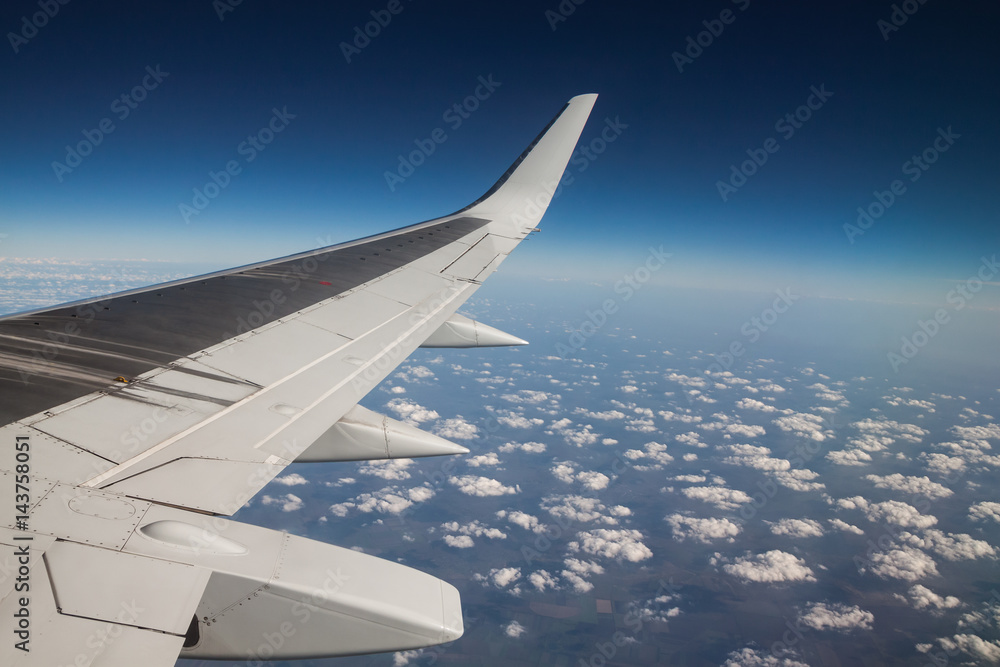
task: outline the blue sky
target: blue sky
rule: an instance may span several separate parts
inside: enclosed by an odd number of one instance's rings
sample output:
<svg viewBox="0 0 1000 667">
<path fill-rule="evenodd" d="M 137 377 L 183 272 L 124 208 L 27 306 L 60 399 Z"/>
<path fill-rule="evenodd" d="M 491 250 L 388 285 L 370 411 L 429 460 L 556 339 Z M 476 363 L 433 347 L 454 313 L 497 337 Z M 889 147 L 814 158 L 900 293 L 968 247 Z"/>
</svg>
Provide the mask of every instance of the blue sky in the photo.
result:
<svg viewBox="0 0 1000 667">
<path fill-rule="evenodd" d="M 483 193 L 567 98 L 585 91 L 601 95 L 582 140 L 589 146 L 609 123 L 618 125 L 604 151 L 570 164 L 573 182 L 549 210 L 542 235 L 514 256 L 507 271 L 537 276 L 611 279 L 641 262 L 650 246 L 664 246 L 676 263 L 657 279 L 671 285 L 770 291 L 796 280 L 803 291 L 840 298 L 934 301 L 980 267 L 980 258 L 1000 249 L 996 225 L 998 60 L 992 38 L 998 10 L 988 3 L 924 4 L 892 31 L 892 3 L 847 2 L 821 6 L 775 6 L 753 0 L 661 6 L 585 3 L 557 21 L 559 3 L 409 3 L 352 2 L 290 7 L 280 3 L 243 3 L 223 12 L 203 1 L 165 5 L 67 4 L 35 31 L 25 25 L 40 10 L 35 2 L 9 2 L 0 15 L 5 34 L 2 160 L 0 164 L 0 257 L 135 258 L 199 262 L 218 269 L 369 234 L 454 211 Z M 384 175 L 440 127 L 447 137 L 410 176 L 390 189 Z M 233 160 L 239 169 L 206 208 L 186 219 L 179 209 Z M 863 234 L 850 236 L 844 229 L 897 180 L 904 189 Z M 363 48 L 344 49 L 374 16 L 389 20 Z M 259 150 L 243 142 L 271 124 L 278 109 L 281 129 Z M 718 186 L 749 158 L 768 161 L 746 167 L 724 199 Z M 478 89 L 483 97 L 464 118 L 448 111 Z M 66 146 L 96 144 L 70 172 Z M 924 170 L 906 164 L 927 149 L 936 160 Z"/>
</svg>

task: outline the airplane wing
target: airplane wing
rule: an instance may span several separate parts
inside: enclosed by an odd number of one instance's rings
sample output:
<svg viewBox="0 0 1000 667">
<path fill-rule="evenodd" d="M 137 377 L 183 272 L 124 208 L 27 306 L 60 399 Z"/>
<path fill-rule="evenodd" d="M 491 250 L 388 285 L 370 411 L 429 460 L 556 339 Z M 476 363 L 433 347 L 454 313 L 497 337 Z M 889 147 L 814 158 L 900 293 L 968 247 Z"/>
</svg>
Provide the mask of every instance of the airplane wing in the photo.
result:
<svg viewBox="0 0 1000 667">
<path fill-rule="evenodd" d="M 193 278 L 0 318 L 0 500 L 5 507 L 0 527 L 0 661 L 4 665 L 172 665 L 176 657 L 286 659 L 400 650 L 451 641 L 462 635 L 460 600 L 455 587 L 416 570 L 342 548 L 226 520 L 293 461 L 365 460 L 466 453 L 466 448 L 358 406 L 358 402 L 418 347 L 465 347 L 524 344 L 521 340 L 455 312 L 542 219 L 597 97 L 583 94 L 570 100 L 483 198 L 453 214 L 364 239 Z"/>
</svg>

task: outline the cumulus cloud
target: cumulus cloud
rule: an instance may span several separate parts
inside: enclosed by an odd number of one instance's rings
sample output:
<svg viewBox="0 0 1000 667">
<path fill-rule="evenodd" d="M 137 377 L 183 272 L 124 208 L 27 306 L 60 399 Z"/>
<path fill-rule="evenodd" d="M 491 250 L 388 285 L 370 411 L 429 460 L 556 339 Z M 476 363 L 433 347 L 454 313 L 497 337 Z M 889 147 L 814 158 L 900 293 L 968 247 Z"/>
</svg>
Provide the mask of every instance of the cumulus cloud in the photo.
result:
<svg viewBox="0 0 1000 667">
<path fill-rule="evenodd" d="M 626 414 L 618 410 L 613 410 L 598 412 L 593 412 L 581 407 L 579 407 L 574 410 L 573 414 L 583 415 L 585 417 L 589 419 L 595 419 L 607 421 L 620 420 L 625 418 Z"/>
<path fill-rule="evenodd" d="M 722 667 L 809 667 L 809 665 L 789 657 L 778 657 L 772 653 L 750 648 L 745 648 L 741 650 L 732 652 L 728 656 L 726 662 L 722 664 Z"/>
<path fill-rule="evenodd" d="M 373 493 L 362 493 L 352 501 L 344 502 L 333 505 L 329 508 L 332 514 L 342 517 L 346 516 L 351 508 L 366 513 L 377 512 L 383 514 L 400 514 L 416 503 L 425 502 L 435 495 L 435 490 L 426 486 L 421 486 L 408 489 L 401 489 L 395 486 L 389 486 Z"/>
<path fill-rule="evenodd" d="M 514 404 L 524 404 L 535 405 L 551 401 L 557 401 L 562 397 L 558 394 L 551 394 L 545 391 L 521 390 L 514 394 L 505 394 L 501 396 L 501 399 Z"/>
<path fill-rule="evenodd" d="M 444 438 L 449 439 L 466 440 L 476 438 L 478 431 L 476 426 L 466 421 L 460 416 L 448 419 L 437 424 L 433 430 L 434 433 Z"/>
<path fill-rule="evenodd" d="M 576 541 L 569 543 L 568 548 L 571 553 L 582 551 L 591 555 L 614 559 L 620 561 L 639 562 L 652 557 L 652 552 L 642 541 L 642 535 L 640 531 L 632 529 L 606 529 L 602 528 L 578 533 Z"/>
<path fill-rule="evenodd" d="M 457 548 L 470 548 L 474 546 L 474 541 L 469 535 L 449 535 L 444 536 L 443 541 L 449 546 Z"/>
<path fill-rule="evenodd" d="M 485 586 L 492 586 L 501 590 L 506 590 L 515 595 L 519 595 L 522 589 L 514 583 L 521 578 L 521 572 L 520 568 L 510 567 L 505 568 L 493 568 L 485 575 L 477 573 L 473 575 L 473 579 L 480 582 Z"/>
<path fill-rule="evenodd" d="M 863 610 L 857 606 L 849 606 L 837 603 L 832 604 L 819 602 L 808 604 L 805 611 L 798 618 L 798 623 L 815 630 L 848 632 L 854 630 L 871 630 L 874 619 L 874 615 L 870 612 Z"/>
<path fill-rule="evenodd" d="M 908 592 L 909 598 L 915 608 L 921 610 L 939 611 L 958 607 L 962 604 L 958 597 L 952 596 L 943 597 L 923 586 L 918 584 L 911 587 Z"/>
<path fill-rule="evenodd" d="M 782 430 L 792 433 L 801 437 L 817 441 L 823 441 L 832 433 L 825 431 L 823 425 L 824 421 L 823 418 L 817 415 L 806 413 L 794 413 L 776 419 L 772 422 Z"/>
<path fill-rule="evenodd" d="M 494 496 L 498 496 L 517 493 L 520 488 L 506 486 L 496 480 L 486 477 L 470 475 L 458 476 L 449 478 L 449 482 L 458 487 L 459 491 L 468 495 L 481 497 Z"/>
<path fill-rule="evenodd" d="M 770 475 L 775 481 L 792 490 L 803 492 L 819 490 L 825 488 L 825 484 L 811 481 L 819 476 L 817 472 L 807 469 L 794 469 L 792 470 L 772 472 Z"/>
<path fill-rule="evenodd" d="M 409 479 L 411 476 L 407 469 L 414 463 L 412 459 L 388 459 L 369 461 L 359 466 L 358 473 L 373 476 L 388 480 L 400 480 Z"/>
<path fill-rule="evenodd" d="M 876 523 L 882 521 L 892 525 L 922 529 L 929 528 L 937 523 L 937 518 L 930 515 L 923 515 L 914 506 L 898 501 L 886 501 L 878 503 L 872 503 L 860 495 L 835 501 L 836 506 L 841 509 L 858 509 L 863 512 L 868 520 Z"/>
<path fill-rule="evenodd" d="M 438 419 L 440 416 L 437 412 L 424 407 L 408 399 L 400 398 L 395 398 L 386 403 L 387 407 L 405 422 L 415 425 L 427 421 Z"/>
<path fill-rule="evenodd" d="M 863 535 L 865 534 L 863 530 L 838 518 L 829 519 L 829 522 L 835 529 L 859 535 Z"/>
<path fill-rule="evenodd" d="M 776 522 L 765 521 L 769 526 L 772 534 L 799 538 L 804 537 L 819 537 L 825 534 L 821 526 L 817 521 L 810 519 L 804 519 L 786 518 Z"/>
<path fill-rule="evenodd" d="M 871 555 L 867 565 L 862 567 L 862 571 L 870 571 L 877 576 L 884 579 L 892 578 L 912 582 L 928 576 L 934 576 L 938 574 L 935 562 L 926 553 L 911 547 L 903 547 L 886 551 L 876 552 Z"/>
<path fill-rule="evenodd" d="M 279 505 L 283 512 L 293 512 L 301 509 L 304 505 L 302 499 L 290 493 L 277 498 L 266 495 L 262 497 L 261 501 L 263 505 Z"/>
<path fill-rule="evenodd" d="M 539 570 L 529 575 L 528 580 L 536 590 L 543 592 L 548 589 L 555 590 L 559 590 L 558 580 L 546 570 Z"/>
<path fill-rule="evenodd" d="M 574 558 L 566 558 L 564 561 L 565 569 L 560 573 L 563 577 L 573 588 L 576 593 L 584 594 L 590 591 L 595 587 L 588 579 L 591 575 L 604 573 L 604 568 L 600 565 L 591 561 L 585 561 Z"/>
<path fill-rule="evenodd" d="M 683 423 L 700 423 L 703 419 L 701 416 L 688 413 L 678 413 L 671 411 L 658 411 L 657 414 L 665 420 L 668 421 L 677 421 Z"/>
<path fill-rule="evenodd" d="M 611 525 L 619 524 L 616 516 L 628 516 L 632 511 L 622 506 L 617 506 L 609 508 L 596 498 L 574 495 L 561 496 L 557 495 L 551 495 L 543 498 L 540 506 L 563 523 L 578 522 L 596 522 Z"/>
<path fill-rule="evenodd" d="M 495 452 L 488 452 L 490 453 L 474 456 L 465 460 L 466 464 L 472 467 L 491 466 L 496 466 L 500 464 L 499 458 Z"/>
<path fill-rule="evenodd" d="M 826 459 L 830 460 L 834 464 L 846 466 L 862 466 L 866 465 L 872 461 L 872 457 L 866 452 L 860 449 L 854 449 L 850 450 L 845 450 L 831 451 L 826 454 Z"/>
<path fill-rule="evenodd" d="M 773 406 L 758 400 L 750 398 L 744 398 L 736 403 L 736 407 L 745 410 L 754 410 L 764 412 L 775 412 L 776 408 Z"/>
<path fill-rule="evenodd" d="M 504 633 L 507 637 L 514 638 L 518 638 L 526 632 L 526 628 L 516 621 L 512 621 L 504 627 Z"/>
<path fill-rule="evenodd" d="M 667 446 L 656 441 L 645 444 L 643 450 L 635 449 L 626 450 L 624 457 L 632 461 L 648 461 L 651 465 L 643 466 L 634 466 L 638 469 L 661 469 L 663 465 L 670 463 L 674 460 L 673 456 L 667 453 Z"/>
<path fill-rule="evenodd" d="M 770 457 L 771 450 L 767 447 L 744 444 L 724 446 L 721 450 L 730 452 L 731 456 L 725 457 L 722 461 L 727 464 L 754 468 L 759 470 L 775 472 L 789 470 L 791 466 L 789 460 Z"/>
<path fill-rule="evenodd" d="M 497 412 L 496 417 L 498 423 L 511 428 L 524 429 L 540 426 L 544 424 L 544 420 L 539 418 L 528 418 L 522 415 L 508 411 Z"/>
<path fill-rule="evenodd" d="M 697 499 L 713 505 L 720 509 L 731 511 L 736 509 L 752 500 L 750 496 L 742 491 L 719 486 L 695 486 L 682 489 L 681 493 L 688 498 Z"/>
<path fill-rule="evenodd" d="M 714 540 L 723 539 L 731 543 L 735 541 L 734 539 L 742 530 L 741 526 L 731 520 L 723 518 L 702 518 L 690 517 L 675 513 L 665 517 L 673 532 L 674 540 L 681 541 L 688 539 L 706 544 Z"/>
<path fill-rule="evenodd" d="M 505 519 L 513 524 L 536 533 L 540 533 L 545 532 L 546 526 L 540 523 L 539 518 L 521 511 L 511 511 L 501 510 L 496 512 L 496 516 L 501 519 Z"/>
<path fill-rule="evenodd" d="M 534 442 L 518 443 L 509 442 L 498 448 L 501 453 L 506 453 L 519 450 L 528 453 L 542 453 L 546 451 L 546 445 L 543 443 Z"/>
<path fill-rule="evenodd" d="M 851 424 L 864 434 L 878 436 L 913 443 L 919 443 L 930 432 L 916 425 L 906 424 L 886 419 L 874 420 L 870 418 Z"/>
<path fill-rule="evenodd" d="M 971 506 L 969 510 L 969 518 L 975 521 L 992 521 L 1000 523 L 1000 503 L 985 501 Z"/>
<path fill-rule="evenodd" d="M 455 521 L 445 523 L 441 525 L 442 529 L 451 533 L 456 533 L 462 536 L 470 537 L 468 546 L 472 546 L 471 537 L 485 537 L 491 539 L 506 539 L 507 535 L 497 528 L 487 526 L 476 520 L 474 520 L 469 523 L 463 525 Z M 448 537 L 446 536 L 444 541 L 448 542 Z"/>
<path fill-rule="evenodd" d="M 899 473 L 883 476 L 871 474 L 864 478 L 874 483 L 876 487 L 898 491 L 914 496 L 923 496 L 934 499 L 946 497 L 953 495 L 953 491 L 938 483 L 932 481 L 927 477 L 905 476 Z"/>
<path fill-rule="evenodd" d="M 996 550 L 986 542 L 977 540 L 966 534 L 946 534 L 939 530 L 933 529 L 927 529 L 919 536 L 904 531 L 899 534 L 898 539 L 903 543 L 935 553 L 950 561 L 969 560 L 986 557 L 992 557 L 996 555 Z"/>
<path fill-rule="evenodd" d="M 961 651 L 977 659 L 995 663 L 1000 662 L 1000 644 L 996 641 L 987 641 L 976 635 L 964 634 L 956 634 L 951 637 L 939 638 L 938 643 L 951 654 Z"/>
<path fill-rule="evenodd" d="M 764 553 L 753 555 L 749 554 L 730 560 L 718 553 L 709 561 L 714 565 L 721 565 L 722 570 L 728 574 L 739 578 L 747 582 L 774 583 L 804 581 L 815 582 L 816 580 L 812 570 L 806 565 L 805 561 L 789 553 L 778 550 L 771 550 Z"/>
<path fill-rule="evenodd" d="M 308 480 L 299 474 L 294 473 L 275 478 L 273 482 L 289 486 L 303 485 L 308 484 Z"/>
</svg>

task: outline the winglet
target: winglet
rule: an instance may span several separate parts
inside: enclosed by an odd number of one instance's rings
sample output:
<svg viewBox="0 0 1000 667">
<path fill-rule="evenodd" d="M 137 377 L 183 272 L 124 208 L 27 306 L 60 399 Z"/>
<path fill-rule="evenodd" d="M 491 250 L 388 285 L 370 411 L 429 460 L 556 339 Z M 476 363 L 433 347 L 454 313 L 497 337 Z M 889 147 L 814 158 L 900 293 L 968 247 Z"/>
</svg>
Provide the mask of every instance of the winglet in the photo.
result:
<svg viewBox="0 0 1000 667">
<path fill-rule="evenodd" d="M 462 213 L 497 217 L 501 212 L 516 213 L 528 202 L 533 202 L 540 206 L 537 216 L 538 221 L 547 207 L 573 152 L 597 98 L 597 94 L 584 94 L 572 98 L 567 103 L 492 187 L 474 203 L 464 209 Z"/>
</svg>

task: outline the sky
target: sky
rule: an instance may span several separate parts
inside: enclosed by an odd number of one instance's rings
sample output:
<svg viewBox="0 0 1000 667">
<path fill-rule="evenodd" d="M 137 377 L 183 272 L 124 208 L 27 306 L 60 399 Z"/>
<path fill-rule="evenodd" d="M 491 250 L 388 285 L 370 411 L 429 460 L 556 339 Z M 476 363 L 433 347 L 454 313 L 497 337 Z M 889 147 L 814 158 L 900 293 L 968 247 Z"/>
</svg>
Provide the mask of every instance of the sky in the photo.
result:
<svg viewBox="0 0 1000 667">
<path fill-rule="evenodd" d="M 482 194 L 570 96 L 593 91 L 601 95 L 568 172 L 571 179 L 545 218 L 543 234 L 513 257 L 508 272 L 530 276 L 610 279 L 640 264 L 651 246 L 672 252 L 672 265 L 655 280 L 672 286 L 769 291 L 789 285 L 816 296 L 941 303 L 954 281 L 967 279 L 997 250 L 998 172 L 996 5 L 987 2 L 902 4 L 862 2 L 791 5 L 742 0 L 707 3 L 480 3 L 356 2 L 298 4 L 221 1 L 161 4 L 67 3 L 49 18 L 36 2 L 8 2 L 0 11 L 5 40 L 0 171 L 0 257 L 184 261 L 219 269 L 372 234 L 452 212 Z M 416 150 L 419 166 L 402 165 Z M 875 215 L 858 223 L 859 207 Z M 993 294 L 974 305 L 996 305 Z"/>
</svg>

